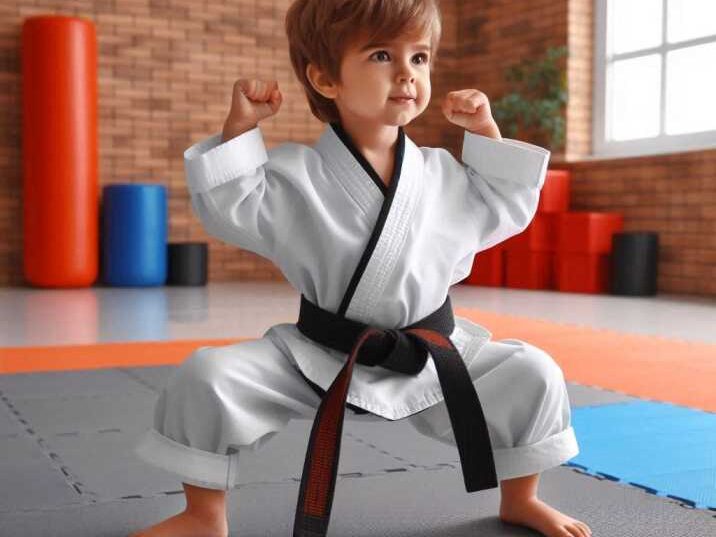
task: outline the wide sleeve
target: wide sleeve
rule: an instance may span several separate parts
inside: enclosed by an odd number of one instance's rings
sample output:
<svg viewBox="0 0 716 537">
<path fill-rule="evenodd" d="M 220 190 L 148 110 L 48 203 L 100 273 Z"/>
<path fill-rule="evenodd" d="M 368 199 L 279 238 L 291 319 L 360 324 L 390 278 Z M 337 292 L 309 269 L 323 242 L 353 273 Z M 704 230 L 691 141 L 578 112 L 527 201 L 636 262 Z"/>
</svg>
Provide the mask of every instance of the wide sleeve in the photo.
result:
<svg viewBox="0 0 716 537">
<path fill-rule="evenodd" d="M 220 134 L 216 134 L 190 147 L 184 152 L 185 175 L 193 209 L 208 233 L 228 243 L 256 253 L 273 261 L 278 247 L 278 233 L 291 224 L 283 221 L 289 212 L 281 210 L 281 206 L 291 195 L 291 177 L 280 171 L 301 168 L 301 152 L 292 151 L 288 143 L 267 152 L 260 129 L 257 127 L 222 143 Z"/>
<path fill-rule="evenodd" d="M 478 238 L 477 251 L 485 250 L 524 230 L 529 224 L 535 215 L 539 200 L 539 194 L 545 179 L 550 155 L 550 151 L 541 147 L 521 141 L 504 138 L 499 140 L 465 131 L 462 153 L 462 160 L 471 188 L 475 209 L 472 213 L 477 220 Z"/>
</svg>

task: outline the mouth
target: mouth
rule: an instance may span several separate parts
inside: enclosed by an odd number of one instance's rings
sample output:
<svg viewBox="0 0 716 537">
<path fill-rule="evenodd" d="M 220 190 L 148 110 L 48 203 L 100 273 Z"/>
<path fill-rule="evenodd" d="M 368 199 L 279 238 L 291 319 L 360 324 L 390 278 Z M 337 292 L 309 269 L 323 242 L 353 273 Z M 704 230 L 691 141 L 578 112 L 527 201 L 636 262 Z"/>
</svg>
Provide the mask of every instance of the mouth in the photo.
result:
<svg viewBox="0 0 716 537">
<path fill-rule="evenodd" d="M 409 103 L 415 101 L 415 98 L 411 97 L 390 97 L 389 100 L 390 100 L 397 103 Z"/>
</svg>

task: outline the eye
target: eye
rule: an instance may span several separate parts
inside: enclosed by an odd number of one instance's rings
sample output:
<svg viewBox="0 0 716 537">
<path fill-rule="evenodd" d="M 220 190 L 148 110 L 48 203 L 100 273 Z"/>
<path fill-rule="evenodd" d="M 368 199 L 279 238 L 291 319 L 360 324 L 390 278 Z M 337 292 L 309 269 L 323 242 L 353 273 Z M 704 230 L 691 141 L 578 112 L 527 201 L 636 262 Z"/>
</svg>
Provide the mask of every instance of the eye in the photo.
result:
<svg viewBox="0 0 716 537">
<path fill-rule="evenodd" d="M 382 50 L 376 52 L 371 55 L 371 58 L 376 57 L 377 57 L 380 55 L 384 55 L 389 57 L 386 51 Z"/>
<path fill-rule="evenodd" d="M 424 64 L 428 62 L 428 55 L 425 53 L 420 53 L 413 57 L 416 58 L 422 58 L 422 61 L 418 63 L 423 64 Z"/>
</svg>

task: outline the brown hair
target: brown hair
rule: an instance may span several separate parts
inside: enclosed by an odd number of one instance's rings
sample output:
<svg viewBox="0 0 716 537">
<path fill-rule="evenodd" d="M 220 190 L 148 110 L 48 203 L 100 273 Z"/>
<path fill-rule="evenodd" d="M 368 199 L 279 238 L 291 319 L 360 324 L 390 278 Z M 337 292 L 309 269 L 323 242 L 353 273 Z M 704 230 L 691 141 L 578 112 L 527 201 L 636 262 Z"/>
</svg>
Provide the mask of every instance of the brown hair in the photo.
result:
<svg viewBox="0 0 716 537">
<path fill-rule="evenodd" d="M 441 17 L 437 0 L 295 0 L 288 10 L 285 21 L 285 27 L 288 40 L 291 63 L 299 81 L 304 87 L 312 113 L 323 122 L 339 121 L 338 111 L 333 100 L 324 97 L 314 89 L 307 77 L 306 68 L 311 63 L 328 75 L 330 79 L 340 83 L 340 66 L 345 51 L 359 39 L 365 39 L 366 43 L 389 41 L 400 35 L 431 35 L 430 67 L 433 65 L 441 34 Z"/>
</svg>

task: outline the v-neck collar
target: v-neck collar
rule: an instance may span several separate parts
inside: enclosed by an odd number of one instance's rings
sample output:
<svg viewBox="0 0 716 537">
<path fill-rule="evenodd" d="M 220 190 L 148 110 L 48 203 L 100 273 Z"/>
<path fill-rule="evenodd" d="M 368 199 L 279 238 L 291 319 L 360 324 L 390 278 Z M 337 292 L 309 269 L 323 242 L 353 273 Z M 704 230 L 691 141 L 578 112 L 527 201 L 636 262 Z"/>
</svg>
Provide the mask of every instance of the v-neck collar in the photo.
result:
<svg viewBox="0 0 716 537">
<path fill-rule="evenodd" d="M 414 215 L 423 193 L 424 173 L 424 161 L 421 149 L 413 143 L 401 127 L 395 149 L 395 162 L 391 182 L 386 186 L 340 125 L 331 123 L 327 126 L 313 148 L 321 157 L 331 179 L 346 192 L 364 214 L 364 222 L 370 233 L 362 255 L 357 265 L 338 309 L 338 313 L 363 321 L 380 318 L 381 313 L 375 310 L 388 278 L 396 266 L 410 227 L 409 223 Z M 352 300 L 355 292 L 359 300 Z"/>
<path fill-rule="evenodd" d="M 380 190 L 385 197 L 392 186 L 394 191 L 400 177 L 405 151 L 405 136 L 403 128 L 399 127 L 398 136 L 394 156 L 394 167 L 389 186 L 386 185 L 372 166 L 358 149 L 352 139 L 339 122 L 331 122 L 330 125 L 335 133 Z"/>
</svg>

